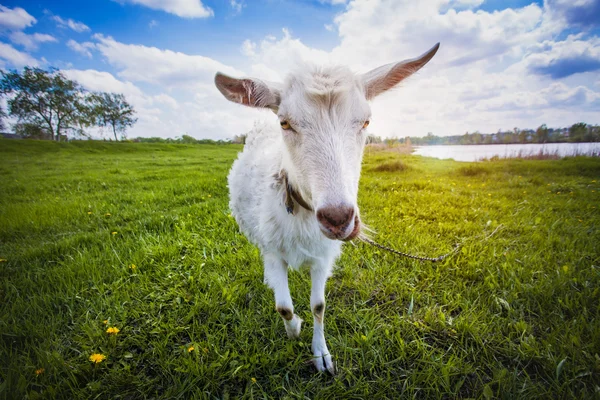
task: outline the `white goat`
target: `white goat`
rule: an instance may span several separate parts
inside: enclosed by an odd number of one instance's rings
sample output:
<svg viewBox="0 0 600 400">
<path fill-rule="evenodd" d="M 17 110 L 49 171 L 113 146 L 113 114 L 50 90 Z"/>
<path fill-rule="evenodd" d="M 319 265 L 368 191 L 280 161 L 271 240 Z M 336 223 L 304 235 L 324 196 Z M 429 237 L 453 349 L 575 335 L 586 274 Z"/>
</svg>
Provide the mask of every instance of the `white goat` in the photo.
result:
<svg viewBox="0 0 600 400">
<path fill-rule="evenodd" d="M 340 253 L 342 242 L 354 239 L 360 232 L 361 225 L 357 203 L 357 193 L 367 126 L 371 115 L 368 100 L 393 87 L 425 65 L 438 50 L 439 44 L 418 58 L 382 66 L 363 75 L 356 75 L 342 67 L 321 68 L 289 75 L 284 84 L 269 83 L 255 79 L 237 79 L 218 73 L 215 78 L 216 86 L 228 100 L 248 106 L 271 109 L 279 116 L 280 127 L 257 126 L 248 136 L 245 148 L 233 165 L 229 175 L 230 207 L 239 227 L 249 240 L 260 248 L 264 261 L 264 280 L 274 291 L 276 308 L 283 319 L 287 334 L 291 338 L 299 337 L 302 320 L 295 314 L 287 280 L 288 266 L 298 268 L 305 265 L 310 267 L 312 285 L 310 302 L 314 320 L 312 347 L 314 364 L 319 371 L 336 372 L 324 338 L 325 284 Z"/>
</svg>

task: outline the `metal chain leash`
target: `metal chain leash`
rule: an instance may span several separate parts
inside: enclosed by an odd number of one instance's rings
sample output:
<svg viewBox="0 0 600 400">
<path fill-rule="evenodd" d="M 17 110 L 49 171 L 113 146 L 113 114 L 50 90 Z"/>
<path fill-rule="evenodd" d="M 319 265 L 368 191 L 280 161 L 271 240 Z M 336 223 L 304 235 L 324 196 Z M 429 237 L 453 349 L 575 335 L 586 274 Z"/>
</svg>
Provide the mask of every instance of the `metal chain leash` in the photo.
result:
<svg viewBox="0 0 600 400">
<path fill-rule="evenodd" d="M 417 256 L 402 252 L 380 244 L 366 237 L 363 236 L 358 239 L 376 247 L 393 253 L 397 255 L 405 257 L 423 261 L 438 262 L 442 261 L 451 255 L 457 252 L 461 245 L 458 243 L 455 245 L 453 250 L 448 253 L 438 257 L 434 258 Z"/>
</svg>

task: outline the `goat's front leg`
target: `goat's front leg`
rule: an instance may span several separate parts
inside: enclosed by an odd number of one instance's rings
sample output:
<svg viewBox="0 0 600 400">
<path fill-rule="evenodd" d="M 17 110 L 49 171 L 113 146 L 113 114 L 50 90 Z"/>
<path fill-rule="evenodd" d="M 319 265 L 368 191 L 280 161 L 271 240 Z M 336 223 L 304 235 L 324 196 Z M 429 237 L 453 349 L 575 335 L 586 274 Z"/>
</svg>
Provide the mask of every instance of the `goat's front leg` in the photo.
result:
<svg viewBox="0 0 600 400">
<path fill-rule="evenodd" d="M 295 314 L 293 304 L 290 293 L 288 283 L 288 269 L 287 264 L 282 258 L 275 255 L 264 255 L 264 273 L 265 283 L 274 290 L 276 309 L 281 316 L 284 322 L 286 331 L 289 338 L 297 338 L 300 334 L 302 319 Z"/>
<path fill-rule="evenodd" d="M 335 374 L 335 368 L 332 359 L 325 341 L 324 332 L 325 295 L 325 287 L 329 272 L 329 268 L 319 265 L 314 265 L 311 270 L 311 279 L 312 283 L 311 292 L 311 307 L 314 319 L 314 328 L 312 344 L 313 358 L 313 362 L 316 368 L 320 371 L 328 370 L 331 374 Z"/>
</svg>

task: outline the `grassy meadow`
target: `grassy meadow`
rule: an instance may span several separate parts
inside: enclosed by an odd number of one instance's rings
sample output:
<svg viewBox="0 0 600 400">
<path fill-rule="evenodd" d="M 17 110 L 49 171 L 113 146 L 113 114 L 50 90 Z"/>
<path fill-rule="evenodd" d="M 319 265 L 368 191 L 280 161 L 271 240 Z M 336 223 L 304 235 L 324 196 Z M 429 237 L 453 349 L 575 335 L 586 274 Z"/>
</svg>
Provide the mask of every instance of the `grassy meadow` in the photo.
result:
<svg viewBox="0 0 600 400">
<path fill-rule="evenodd" d="M 370 149 L 365 156 L 359 200 L 363 220 L 377 232 L 373 238 L 402 251 L 433 257 L 447 252 L 460 242 L 460 252 L 439 264 L 404 259 L 363 244 L 347 245 L 327 286 L 326 338 L 338 369 L 338 375 L 316 374 L 311 363 L 310 279 L 307 271 L 289 274 L 296 311 L 305 321 L 300 340 L 288 340 L 271 292 L 263 283 L 260 254 L 239 232 L 228 210 L 227 172 L 241 146 L 186 145 L 86 142 L 70 143 L 1 140 L 0 149 L 0 399 L 277 398 L 406 398 L 561 399 L 600 398 L 600 158 L 575 158 L 556 160 L 503 160 L 478 163 L 458 163 Z"/>
</svg>

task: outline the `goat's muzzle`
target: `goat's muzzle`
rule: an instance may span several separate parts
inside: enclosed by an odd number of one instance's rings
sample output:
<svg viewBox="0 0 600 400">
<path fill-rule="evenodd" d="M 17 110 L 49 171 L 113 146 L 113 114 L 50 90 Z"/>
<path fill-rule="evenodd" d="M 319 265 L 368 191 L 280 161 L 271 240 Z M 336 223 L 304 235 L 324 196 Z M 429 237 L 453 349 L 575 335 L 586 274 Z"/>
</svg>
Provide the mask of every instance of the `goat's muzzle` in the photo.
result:
<svg viewBox="0 0 600 400">
<path fill-rule="evenodd" d="M 329 206 L 321 208 L 317 210 L 317 217 L 320 228 L 324 235 L 330 239 L 335 240 L 341 240 L 346 241 L 354 239 L 360 232 L 360 219 L 353 206 L 345 205 L 340 205 L 336 206 Z"/>
</svg>

